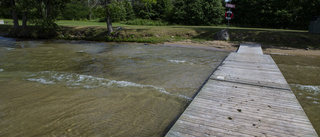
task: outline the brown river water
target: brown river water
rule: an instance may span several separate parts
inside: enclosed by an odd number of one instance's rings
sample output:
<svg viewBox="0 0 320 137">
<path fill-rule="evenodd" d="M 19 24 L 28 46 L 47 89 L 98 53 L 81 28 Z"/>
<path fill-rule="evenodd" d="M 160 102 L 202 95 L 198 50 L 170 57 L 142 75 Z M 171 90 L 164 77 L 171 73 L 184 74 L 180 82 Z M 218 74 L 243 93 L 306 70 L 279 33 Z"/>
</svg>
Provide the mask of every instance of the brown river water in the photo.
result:
<svg viewBox="0 0 320 137">
<path fill-rule="evenodd" d="M 152 45 L 132 43 L 109 43 L 78 41 L 44 40 L 46 41 L 22 41 L 0 37 L 0 136 L 129 136 L 149 137 L 154 136 L 163 136 L 174 121 L 184 110 L 198 90 L 212 72 L 228 54 L 227 52 L 197 49 L 173 47 L 160 45 Z"/>
</svg>

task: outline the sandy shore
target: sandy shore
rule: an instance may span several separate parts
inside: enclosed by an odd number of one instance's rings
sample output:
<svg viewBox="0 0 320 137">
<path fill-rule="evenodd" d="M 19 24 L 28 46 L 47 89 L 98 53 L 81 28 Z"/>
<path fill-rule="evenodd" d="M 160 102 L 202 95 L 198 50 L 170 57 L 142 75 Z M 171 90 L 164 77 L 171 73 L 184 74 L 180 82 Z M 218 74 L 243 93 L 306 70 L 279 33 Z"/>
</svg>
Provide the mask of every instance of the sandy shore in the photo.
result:
<svg viewBox="0 0 320 137">
<path fill-rule="evenodd" d="M 238 48 L 240 44 L 241 43 L 222 41 L 212 41 L 196 42 L 189 40 L 183 40 L 185 41 L 173 42 L 168 42 L 164 43 L 164 45 L 175 46 L 188 47 L 192 47 L 196 46 L 198 48 L 208 49 L 224 51 L 233 52 L 235 52 Z M 287 47 L 274 47 L 266 45 L 262 45 L 264 54 L 278 54 L 291 55 L 310 56 L 320 56 L 320 50 L 313 50 L 299 49 Z"/>
</svg>

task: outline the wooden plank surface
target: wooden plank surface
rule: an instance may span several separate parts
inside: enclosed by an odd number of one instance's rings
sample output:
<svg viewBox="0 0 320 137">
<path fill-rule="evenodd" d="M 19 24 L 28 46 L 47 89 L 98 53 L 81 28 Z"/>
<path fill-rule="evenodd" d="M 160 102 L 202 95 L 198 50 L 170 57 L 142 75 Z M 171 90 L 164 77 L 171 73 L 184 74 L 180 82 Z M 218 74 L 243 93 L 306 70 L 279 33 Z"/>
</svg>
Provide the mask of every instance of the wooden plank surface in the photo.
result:
<svg viewBox="0 0 320 137">
<path fill-rule="evenodd" d="M 255 136 L 259 137 L 270 136 L 286 136 L 317 137 L 317 134 L 295 96 L 291 90 L 279 69 L 271 57 L 267 55 L 263 55 L 260 45 L 246 44 L 242 44 L 236 53 L 231 53 L 218 68 L 213 74 L 195 98 L 166 135 L 168 137 L 175 136 L 236 136 L 251 137 Z"/>
<path fill-rule="evenodd" d="M 260 45 L 256 44 L 251 44 L 245 43 L 247 44 L 241 44 L 241 45 L 238 50 L 237 53 L 253 54 L 255 54 L 262 55 L 263 53 Z"/>
</svg>

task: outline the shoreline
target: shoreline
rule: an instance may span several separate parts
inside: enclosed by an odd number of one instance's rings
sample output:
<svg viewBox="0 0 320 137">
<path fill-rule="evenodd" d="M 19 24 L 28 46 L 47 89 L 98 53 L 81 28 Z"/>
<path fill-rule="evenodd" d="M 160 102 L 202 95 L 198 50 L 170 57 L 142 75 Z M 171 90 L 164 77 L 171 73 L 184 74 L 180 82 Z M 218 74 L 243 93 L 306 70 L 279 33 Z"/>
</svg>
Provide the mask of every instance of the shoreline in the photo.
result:
<svg viewBox="0 0 320 137">
<path fill-rule="evenodd" d="M 157 44 L 161 44 L 164 46 L 170 46 L 188 48 L 194 48 L 208 50 L 222 51 L 229 52 L 236 52 L 240 44 L 240 42 L 214 40 L 212 41 L 193 41 L 189 39 L 185 40 L 184 40 L 173 42 L 167 42 L 159 43 Z M 314 56 L 319 57 L 320 55 L 320 50 L 312 49 L 303 49 L 288 47 L 276 47 L 268 45 L 262 44 L 261 44 L 263 51 L 264 54 L 273 55 L 286 55 L 307 56 Z M 7 33 L 0 33 L 0 36 L 9 38 L 11 37 L 7 37 Z M 249 42 L 241 42 L 242 43 L 251 43 Z M 67 39 L 60 39 L 63 40 L 69 40 Z M 98 42 L 103 42 L 101 41 L 95 41 Z M 128 43 L 132 43 L 130 42 L 125 42 Z"/>
<path fill-rule="evenodd" d="M 189 40 L 183 40 L 185 41 L 171 42 L 165 42 L 164 45 L 177 45 L 181 47 L 195 47 L 203 49 L 208 49 L 221 51 L 232 52 L 236 52 L 240 44 L 239 42 L 219 41 L 212 41 L 196 42 Z M 262 44 L 261 44 L 263 51 L 264 54 L 273 55 L 286 55 L 305 56 L 320 56 L 320 50 L 306 49 L 302 49 L 287 47 L 274 47 Z M 242 42 L 245 43 L 247 42 Z"/>
</svg>

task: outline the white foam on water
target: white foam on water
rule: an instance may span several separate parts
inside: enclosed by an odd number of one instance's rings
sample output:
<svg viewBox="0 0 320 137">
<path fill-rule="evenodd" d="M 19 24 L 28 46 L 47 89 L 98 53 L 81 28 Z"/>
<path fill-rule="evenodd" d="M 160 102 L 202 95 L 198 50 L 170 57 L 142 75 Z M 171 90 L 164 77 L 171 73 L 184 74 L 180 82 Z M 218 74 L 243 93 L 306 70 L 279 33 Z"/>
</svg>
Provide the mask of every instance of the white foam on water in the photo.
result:
<svg viewBox="0 0 320 137">
<path fill-rule="evenodd" d="M 320 104 L 320 102 L 316 101 L 313 101 L 314 104 Z"/>
<path fill-rule="evenodd" d="M 0 69 L 0 72 L 3 72 L 4 70 L 5 69 Z"/>
<path fill-rule="evenodd" d="M 309 99 L 313 99 L 313 97 L 308 96 L 305 98 Z"/>
<path fill-rule="evenodd" d="M 319 69 L 319 67 L 317 66 L 306 66 L 296 65 L 295 67 L 299 69 L 300 68 L 313 69 Z"/>
<path fill-rule="evenodd" d="M 62 72 L 50 71 L 42 71 L 44 72 L 40 72 L 32 74 L 28 76 L 27 76 L 26 80 L 30 81 L 37 82 L 44 84 L 59 84 L 68 86 L 70 88 L 80 88 L 91 89 L 101 87 L 117 86 L 120 87 L 127 87 L 148 88 L 152 88 L 161 93 L 179 97 L 184 98 L 188 100 L 192 100 L 192 98 L 182 95 L 172 94 L 168 92 L 163 88 L 152 85 L 144 85 L 126 81 L 119 81 L 102 78 L 90 76 L 91 75 L 86 75 L 71 73 Z"/>
<path fill-rule="evenodd" d="M 118 81 L 112 80 L 107 84 L 106 84 L 107 86 L 116 85 L 122 87 L 133 87 L 148 88 L 153 88 L 162 93 L 170 95 L 176 96 L 187 99 L 188 100 L 192 100 L 192 98 L 182 95 L 172 94 L 168 92 L 163 88 L 151 85 L 143 85 L 131 82 L 123 81 Z"/>
<path fill-rule="evenodd" d="M 184 98 L 188 100 L 194 100 L 190 97 L 189 97 L 182 95 L 176 95 L 183 98 Z"/>
<path fill-rule="evenodd" d="M 289 85 L 294 86 L 302 90 L 315 93 L 315 94 L 319 94 L 320 92 L 320 86 L 306 85 L 295 84 L 291 84 Z"/>
<path fill-rule="evenodd" d="M 289 55 L 291 54 L 278 53 L 270 53 L 268 54 L 279 55 Z"/>
<path fill-rule="evenodd" d="M 184 63 L 188 61 L 183 60 L 168 60 L 169 62 L 178 63 Z"/>
<path fill-rule="evenodd" d="M 7 46 L 6 50 L 11 51 L 9 50 L 14 50 L 16 48 L 8 48 Z"/>
<path fill-rule="evenodd" d="M 30 78 L 26 80 L 37 82 L 44 84 L 54 84 L 54 82 L 50 81 L 45 80 L 47 79 L 40 78 L 36 79 L 34 78 Z"/>
</svg>

